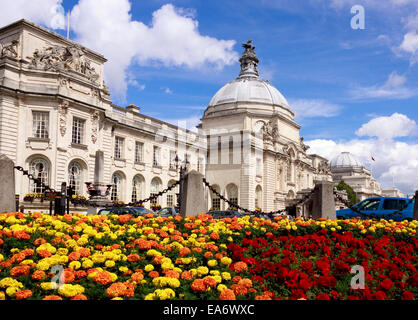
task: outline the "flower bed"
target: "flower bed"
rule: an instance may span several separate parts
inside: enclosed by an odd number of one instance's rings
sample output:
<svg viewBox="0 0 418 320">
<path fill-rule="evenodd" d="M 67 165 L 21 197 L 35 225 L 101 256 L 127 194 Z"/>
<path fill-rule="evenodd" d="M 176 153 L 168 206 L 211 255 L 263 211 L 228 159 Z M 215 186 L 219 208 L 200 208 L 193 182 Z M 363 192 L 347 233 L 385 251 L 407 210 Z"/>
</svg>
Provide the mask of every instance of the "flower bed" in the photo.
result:
<svg viewBox="0 0 418 320">
<path fill-rule="evenodd" d="M 255 218 L 214 219 L 208 215 L 187 218 L 175 217 L 155 217 L 151 214 L 136 218 L 126 215 L 95 216 L 69 215 L 54 217 L 37 213 L 30 216 L 19 213 L 2 213 L 0 217 L 0 299 L 163 299 L 246 299 L 415 299 L 418 293 L 416 221 L 402 222 L 357 220 L 321 221 L 292 221 L 282 218 L 267 220 Z M 354 265 L 364 266 L 366 286 L 363 290 L 350 289 L 351 269 Z"/>
</svg>

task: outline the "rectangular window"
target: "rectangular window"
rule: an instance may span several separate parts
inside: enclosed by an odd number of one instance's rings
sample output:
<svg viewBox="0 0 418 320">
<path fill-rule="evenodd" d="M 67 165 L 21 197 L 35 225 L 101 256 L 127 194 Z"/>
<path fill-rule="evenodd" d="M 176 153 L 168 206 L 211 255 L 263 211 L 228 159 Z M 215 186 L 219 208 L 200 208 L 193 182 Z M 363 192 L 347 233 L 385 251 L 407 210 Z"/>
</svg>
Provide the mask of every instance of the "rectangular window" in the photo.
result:
<svg viewBox="0 0 418 320">
<path fill-rule="evenodd" d="M 115 137 L 115 141 L 114 158 L 117 159 L 122 159 L 123 157 L 123 156 L 124 138 L 119 137 Z"/>
<path fill-rule="evenodd" d="M 135 146 L 135 162 L 138 163 L 142 163 L 143 161 L 143 143 L 138 141 L 136 141 Z"/>
<path fill-rule="evenodd" d="M 78 118 L 74 117 L 73 119 L 72 134 L 72 143 L 78 144 L 82 144 L 83 143 L 84 131 L 85 120 Z"/>
<path fill-rule="evenodd" d="M 176 161 L 175 163 L 176 156 L 176 154 L 177 156 L 176 151 L 172 150 L 170 150 L 170 156 L 169 169 L 176 169 Z"/>
<path fill-rule="evenodd" d="M 174 195 L 172 194 L 167 194 L 167 206 L 170 207 L 174 206 Z"/>
<path fill-rule="evenodd" d="M 160 164 L 160 148 L 158 146 L 154 146 L 153 151 L 153 166 L 159 166 Z"/>
<path fill-rule="evenodd" d="M 49 138 L 49 133 L 48 135 L 49 127 L 49 114 L 48 112 L 44 112 L 34 111 L 32 115 L 33 115 L 33 137 L 38 138 Z"/>
<path fill-rule="evenodd" d="M 216 197 L 215 196 L 212 200 L 212 210 L 220 210 L 220 198 Z"/>
</svg>

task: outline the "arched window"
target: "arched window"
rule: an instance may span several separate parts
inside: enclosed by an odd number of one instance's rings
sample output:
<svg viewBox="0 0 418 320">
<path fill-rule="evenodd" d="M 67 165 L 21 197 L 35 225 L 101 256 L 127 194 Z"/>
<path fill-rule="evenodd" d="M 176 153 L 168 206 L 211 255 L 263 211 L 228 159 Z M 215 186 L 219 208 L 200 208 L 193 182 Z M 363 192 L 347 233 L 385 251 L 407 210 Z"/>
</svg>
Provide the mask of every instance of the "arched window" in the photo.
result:
<svg viewBox="0 0 418 320">
<path fill-rule="evenodd" d="M 158 194 L 160 187 L 160 182 L 158 178 L 153 178 L 151 182 L 150 195 L 153 196 L 157 194 Z M 151 200 L 151 204 L 155 204 L 154 205 L 158 204 L 159 200 L 159 198 L 158 197 Z"/>
<path fill-rule="evenodd" d="M 238 205 L 238 187 L 234 184 L 229 184 L 226 189 L 227 193 L 227 197 L 229 201 L 236 205 Z M 231 205 L 230 205 L 230 207 L 235 207 Z"/>
<path fill-rule="evenodd" d="M 214 193 L 211 190 L 211 201 L 212 201 L 211 205 L 211 209 L 214 210 L 220 210 L 220 200 L 219 196 Z M 216 185 L 213 185 L 214 189 L 219 193 L 220 193 L 220 187 Z"/>
<path fill-rule="evenodd" d="M 75 161 L 73 161 L 69 164 L 68 171 L 69 183 L 69 187 L 73 187 L 74 188 L 75 194 L 81 194 L 82 192 L 81 185 L 82 187 L 82 169 L 79 163 Z"/>
<path fill-rule="evenodd" d="M 41 158 L 36 158 L 30 162 L 29 169 L 30 173 L 32 174 L 35 179 L 40 179 L 40 180 L 42 184 L 37 184 L 35 184 L 31 179 L 30 182 L 30 192 L 33 193 L 42 193 L 46 190 L 45 189 L 42 185 L 43 184 L 48 185 L 49 185 L 49 166 L 47 161 Z"/>
<path fill-rule="evenodd" d="M 122 178 L 120 174 L 118 173 L 114 173 L 112 176 L 112 183 L 111 200 L 114 201 L 119 201 L 121 200 L 122 192 Z"/>
<path fill-rule="evenodd" d="M 177 186 L 167 192 L 167 205 L 168 207 L 177 206 L 177 197 L 176 195 L 178 187 Z M 170 180 L 168 183 L 168 187 L 169 187 L 176 183 L 175 182 L 174 180 Z"/>
<path fill-rule="evenodd" d="M 260 185 L 258 185 L 255 190 L 255 206 L 256 210 L 257 208 L 262 210 L 262 189 Z"/>
<path fill-rule="evenodd" d="M 144 180 L 141 176 L 137 175 L 133 178 L 132 185 L 132 196 L 131 200 L 132 202 L 136 202 L 142 199 L 143 194 L 142 189 L 143 191 L 143 184 Z"/>
</svg>

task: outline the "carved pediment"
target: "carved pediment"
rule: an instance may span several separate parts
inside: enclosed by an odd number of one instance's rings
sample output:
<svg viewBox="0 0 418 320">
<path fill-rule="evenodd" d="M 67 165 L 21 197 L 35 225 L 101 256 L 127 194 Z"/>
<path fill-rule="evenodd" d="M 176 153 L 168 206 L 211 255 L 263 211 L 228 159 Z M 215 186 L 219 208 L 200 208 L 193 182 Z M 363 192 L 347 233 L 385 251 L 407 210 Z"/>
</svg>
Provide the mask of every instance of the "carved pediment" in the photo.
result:
<svg viewBox="0 0 418 320">
<path fill-rule="evenodd" d="M 77 45 L 66 47 L 55 45 L 40 50 L 36 49 L 31 57 L 27 57 L 31 60 L 29 66 L 36 69 L 58 71 L 69 71 L 78 73 L 89 79 L 90 81 L 95 82 L 99 79 L 99 75 L 91 65 L 91 61 L 86 57 L 84 51 Z"/>
</svg>

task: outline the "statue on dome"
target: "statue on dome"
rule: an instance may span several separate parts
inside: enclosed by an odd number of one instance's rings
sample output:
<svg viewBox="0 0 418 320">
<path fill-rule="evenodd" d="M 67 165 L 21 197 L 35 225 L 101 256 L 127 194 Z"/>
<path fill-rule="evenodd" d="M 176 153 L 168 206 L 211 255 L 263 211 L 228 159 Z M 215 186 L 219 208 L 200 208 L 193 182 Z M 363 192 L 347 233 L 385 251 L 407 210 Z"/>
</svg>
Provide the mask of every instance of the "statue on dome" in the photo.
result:
<svg viewBox="0 0 418 320">
<path fill-rule="evenodd" d="M 238 78 L 245 77 L 258 77 L 258 73 L 257 66 L 259 61 L 254 51 L 255 47 L 252 44 L 252 40 L 248 40 L 247 43 L 242 44 L 242 47 L 245 49 L 242 56 L 239 60 L 241 64 L 241 71 Z"/>
</svg>

